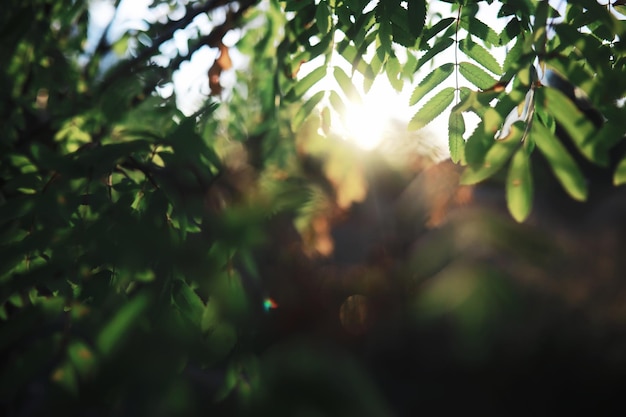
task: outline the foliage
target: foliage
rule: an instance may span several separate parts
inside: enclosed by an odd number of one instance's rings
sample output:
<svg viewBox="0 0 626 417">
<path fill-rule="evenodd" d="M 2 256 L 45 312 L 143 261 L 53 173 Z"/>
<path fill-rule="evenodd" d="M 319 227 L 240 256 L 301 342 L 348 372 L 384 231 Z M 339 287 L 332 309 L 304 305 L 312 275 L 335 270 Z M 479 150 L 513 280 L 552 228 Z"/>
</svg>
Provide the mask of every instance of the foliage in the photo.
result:
<svg viewBox="0 0 626 417">
<path fill-rule="evenodd" d="M 615 185 L 626 182 L 626 159 L 614 160 L 613 152 L 626 133 L 620 101 L 625 95 L 623 34 L 626 28 L 611 7 L 585 1 L 569 1 L 564 12 L 544 1 L 501 2 L 499 15 L 509 22 L 499 35 L 478 17 L 479 1 L 450 2 L 451 17 L 428 13 L 431 4 L 419 0 L 370 2 L 366 0 L 274 1 L 154 1 L 150 9 L 166 13 L 114 38 L 111 24 L 91 49 L 85 49 L 93 18 L 86 2 L 67 0 L 8 0 L 0 17 L 0 113 L 3 123 L 0 144 L 0 344 L 1 359 L 0 404 L 7 415 L 64 414 L 159 415 L 249 412 L 273 409 L 272 399 L 285 389 L 283 375 L 307 374 L 312 382 L 300 381 L 301 386 L 321 391 L 322 410 L 311 410 L 307 399 L 294 396 L 281 412 L 386 415 L 386 406 L 356 364 L 343 360 L 329 367 L 324 349 L 298 348 L 281 355 L 282 346 L 263 357 L 273 333 L 267 330 L 268 309 L 274 306 L 258 261 L 264 247 L 294 262 L 294 281 L 300 271 L 297 256 L 329 255 L 334 250 L 330 232 L 332 217 L 367 197 L 366 158 L 347 146 L 331 146 L 330 115 L 361 99 L 351 75 L 361 73 L 365 92 L 381 74 L 398 90 L 441 53 L 452 48 L 467 59 L 440 65 L 419 80 L 408 105 L 419 106 L 408 127 L 420 129 L 450 106 L 450 150 L 452 159 L 467 166 L 462 178 L 467 184 L 486 180 L 507 167 L 506 192 L 512 217 L 522 222 L 531 212 L 533 193 L 532 154 L 541 151 L 561 185 L 573 199 L 584 200 L 589 191 L 578 153 L 595 165 L 612 165 Z M 178 110 L 176 94 L 164 94 L 178 68 L 204 47 L 214 50 L 217 58 L 206 65 L 210 97 L 190 116 Z M 194 30 L 186 52 L 176 51 L 162 66 L 163 52 L 179 30 Z M 577 96 L 570 97 L 545 83 L 540 75 L 550 70 L 574 84 Z M 442 307 L 437 300 L 457 278 L 451 277 L 427 292 L 423 307 L 431 313 Z M 250 59 L 245 69 L 234 70 L 225 35 L 241 31 L 235 49 Z M 296 255 L 275 242 L 293 230 L 302 243 Z M 598 129 L 577 100 L 582 90 L 587 104 L 602 115 L 604 126 Z M 464 141 L 466 112 L 476 113 L 483 121 Z M 340 374 L 339 391 L 325 387 L 323 376 L 333 371 Z M 441 84 L 452 76 L 465 78 L 478 90 Z M 326 74 L 336 79 L 338 88 L 314 92 Z M 298 73 L 302 64 L 321 56 L 320 65 L 303 77 Z M 195 17 L 207 15 L 212 29 L 205 33 L 193 25 Z M 502 66 L 491 53 L 498 47 L 509 48 Z M 223 75 L 237 70 L 235 86 L 225 89 Z M 354 400 L 351 408 L 340 408 L 337 391 Z M 573 148 L 561 143 L 559 128 L 571 138 Z M 484 311 L 475 312 L 470 327 L 489 315 Z M 467 272 L 482 284 L 481 267 Z M 337 64 L 337 54 L 348 64 Z"/>
<path fill-rule="evenodd" d="M 451 106 L 449 145 L 452 160 L 469 165 L 463 181 L 468 184 L 484 180 L 507 166 L 512 155 L 517 155 L 508 175 L 521 180 L 506 182 L 511 212 L 520 222 L 529 215 L 532 204 L 532 185 L 520 181 L 530 179 L 529 174 L 515 174 L 521 167 L 530 165 L 522 160 L 531 158 L 537 142 L 539 150 L 548 158 L 558 180 L 573 198 L 583 200 L 587 197 L 585 179 L 569 154 L 573 152 L 600 166 L 609 166 L 611 150 L 624 136 L 622 100 L 626 94 L 623 76 L 625 59 L 623 49 L 624 21 L 617 18 L 621 2 L 601 6 L 595 2 L 575 1 L 560 6 L 547 1 L 499 2 L 498 17 L 508 20 L 500 34 L 479 18 L 479 5 L 492 2 L 450 1 L 450 17 L 440 13 L 428 14 L 429 8 L 438 2 L 390 1 L 381 2 L 327 0 L 317 4 L 286 0 L 285 8 L 294 12 L 298 26 L 289 26 L 292 52 L 286 54 L 287 65 L 324 54 L 328 57 L 335 51 L 365 78 L 365 91 L 377 75 L 386 74 L 398 88 L 426 65 L 449 49 L 454 49 L 454 62 L 439 64 L 417 84 L 408 104 L 419 106 L 408 129 L 420 129 Z M 551 152 L 556 121 L 562 125 L 576 145 L 571 149 Z M 550 84 L 547 74 L 553 72 L 573 83 L 577 96 L 565 97 Z M 469 112 L 474 113 L 485 122 L 464 141 L 459 141 L 464 115 Z M 575 104 L 584 94 L 586 107 L 592 107 L 602 114 L 606 126 L 599 130 Z M 326 35 L 331 28 L 342 34 L 335 43 L 328 41 L 311 45 L 312 39 Z M 521 122 L 515 132 L 523 133 L 501 146 L 499 140 L 508 135 L 508 127 L 517 120 Z M 343 92 L 348 93 L 347 79 L 341 70 L 333 72 Z M 502 65 L 494 57 L 494 51 L 506 49 L 506 58 Z M 445 87 L 442 82 L 454 74 L 456 87 Z M 478 89 L 472 90 L 458 86 L 461 77 Z M 312 80 L 305 77 L 298 85 L 309 87 Z M 621 183 L 621 170 L 616 170 L 614 183 Z M 513 187 L 522 187 L 526 191 L 518 192 Z M 424 97 L 434 89 L 431 99 Z M 346 106 L 333 105 L 338 110 Z M 515 152 L 521 146 L 525 151 Z"/>
</svg>

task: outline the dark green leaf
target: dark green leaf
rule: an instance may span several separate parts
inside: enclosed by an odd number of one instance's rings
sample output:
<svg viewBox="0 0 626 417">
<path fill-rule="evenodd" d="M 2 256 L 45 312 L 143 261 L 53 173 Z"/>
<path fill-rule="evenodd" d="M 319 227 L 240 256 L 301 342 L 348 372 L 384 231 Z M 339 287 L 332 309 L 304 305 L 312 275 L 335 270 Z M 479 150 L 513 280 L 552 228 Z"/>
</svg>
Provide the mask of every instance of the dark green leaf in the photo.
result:
<svg viewBox="0 0 626 417">
<path fill-rule="evenodd" d="M 99 351 L 104 355 L 109 355 L 123 344 L 124 340 L 128 335 L 131 329 L 137 325 L 137 322 L 147 308 L 150 300 L 146 294 L 140 294 L 131 299 L 117 311 L 113 317 L 102 329 L 96 339 L 96 345 Z"/>
<path fill-rule="evenodd" d="M 387 20 L 383 20 L 379 22 L 378 39 L 382 47 L 387 54 L 393 54 L 392 43 L 392 30 L 391 23 Z"/>
<path fill-rule="evenodd" d="M 174 281 L 172 292 L 173 300 L 176 306 L 187 319 L 196 325 L 200 325 L 203 313 L 205 309 L 205 304 L 194 290 L 185 282 L 181 280 Z"/>
<path fill-rule="evenodd" d="M 316 24 L 321 34 L 323 35 L 327 34 L 330 30 L 332 22 L 330 11 L 328 6 L 326 2 L 322 1 L 317 5 L 315 17 L 316 17 Z"/>
<path fill-rule="evenodd" d="M 561 143 L 546 127 L 542 125 L 539 119 L 535 116 L 531 130 L 531 138 L 546 158 L 554 174 L 568 194 L 576 200 L 582 201 L 586 200 L 588 192 L 586 180 L 575 161 L 564 146 Z"/>
<path fill-rule="evenodd" d="M 451 38 L 441 38 L 443 39 L 438 39 L 432 47 L 428 49 L 426 53 L 420 57 L 415 68 L 415 71 L 419 70 L 424 64 L 428 63 L 432 63 L 432 60 L 435 56 L 444 51 L 454 44 L 454 40 Z"/>
<path fill-rule="evenodd" d="M 471 34 L 484 41 L 486 45 L 491 46 L 498 45 L 500 42 L 500 38 L 496 32 L 490 27 L 486 24 L 473 16 L 463 16 L 460 22 L 460 26 Z"/>
<path fill-rule="evenodd" d="M 510 71 L 515 72 L 519 68 L 521 59 L 524 53 L 525 42 L 522 37 L 518 37 L 514 45 L 507 53 L 504 60 L 503 67 L 504 71 L 507 73 Z"/>
<path fill-rule="evenodd" d="M 507 45 L 511 40 L 516 39 L 521 32 L 521 24 L 516 18 L 512 18 L 503 29 L 499 36 L 499 45 Z"/>
<path fill-rule="evenodd" d="M 535 12 L 535 17 L 533 25 L 533 35 L 535 47 L 535 50 L 542 54 L 545 50 L 545 46 L 547 35 L 547 20 L 551 9 L 549 5 L 548 1 L 540 1 L 537 5 Z"/>
<path fill-rule="evenodd" d="M 420 47 L 423 49 L 429 49 L 427 42 L 442 31 L 448 28 L 452 24 L 457 20 L 454 18 L 450 17 L 439 20 L 436 24 L 429 28 L 425 29 L 423 34 L 421 38 L 421 43 Z"/>
<path fill-rule="evenodd" d="M 426 0 L 408 0 L 408 6 L 407 4 L 408 11 L 407 15 L 408 19 L 408 26 L 411 34 L 415 37 L 419 37 L 422 33 L 426 19 Z"/>
</svg>

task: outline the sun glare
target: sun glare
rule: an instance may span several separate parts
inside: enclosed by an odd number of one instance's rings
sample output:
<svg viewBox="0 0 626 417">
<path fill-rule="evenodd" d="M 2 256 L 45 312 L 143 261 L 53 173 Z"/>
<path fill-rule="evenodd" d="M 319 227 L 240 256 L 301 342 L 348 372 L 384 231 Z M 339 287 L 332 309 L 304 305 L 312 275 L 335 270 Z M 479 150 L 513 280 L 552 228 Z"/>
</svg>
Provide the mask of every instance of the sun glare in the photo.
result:
<svg viewBox="0 0 626 417">
<path fill-rule="evenodd" d="M 388 125 L 389 120 L 389 116 L 380 103 L 368 101 L 362 104 L 353 104 L 349 106 L 343 118 L 346 138 L 355 143 L 360 147 L 367 150 L 374 149 L 384 138 L 385 131 Z"/>
</svg>

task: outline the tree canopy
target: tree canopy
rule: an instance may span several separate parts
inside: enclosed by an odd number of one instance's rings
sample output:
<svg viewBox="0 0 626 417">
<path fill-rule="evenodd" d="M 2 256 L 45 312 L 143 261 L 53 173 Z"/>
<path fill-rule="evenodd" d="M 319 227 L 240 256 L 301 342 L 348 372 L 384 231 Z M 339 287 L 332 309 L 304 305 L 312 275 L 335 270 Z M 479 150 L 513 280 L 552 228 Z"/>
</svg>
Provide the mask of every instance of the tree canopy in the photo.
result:
<svg viewBox="0 0 626 417">
<path fill-rule="evenodd" d="M 270 283 L 282 274 L 305 286 L 299 292 L 285 284 L 282 294 L 297 321 L 298 303 L 315 296 L 307 288 L 307 259 L 328 255 L 337 249 L 331 235 L 332 221 L 368 196 L 368 164 L 387 163 L 338 139 L 331 120 L 342 115 L 378 77 L 385 77 L 396 91 L 411 84 L 414 116 L 402 130 L 418 131 L 447 110 L 450 160 L 464 168 L 459 181 L 467 186 L 492 179 L 502 188 L 512 218 L 521 223 L 532 213 L 535 188 L 533 159 L 539 154 L 562 189 L 574 200 L 585 201 L 593 193 L 590 175 L 600 169 L 615 188 L 626 183 L 625 122 L 626 66 L 624 2 L 569 1 L 281 0 L 153 0 L 145 20 L 123 25 L 121 0 L 103 1 L 117 11 L 103 30 L 97 31 L 96 1 L 54 0 L 5 1 L 0 16 L 0 255 L 0 407 L 8 415 L 155 415 L 233 413 L 294 415 L 294 411 L 338 415 L 390 415 L 388 402 L 354 358 L 304 343 L 290 349 L 273 341 L 286 330 L 273 328 L 272 314 L 277 305 Z M 427 287 L 428 297 L 419 305 L 430 312 L 460 306 L 449 290 L 467 276 L 486 294 L 509 293 L 505 284 L 494 286 L 494 270 L 473 264 Z M 176 72 L 203 49 L 215 57 L 206 66 L 205 98 L 189 113 L 180 104 L 186 98 L 173 85 Z M 489 319 L 491 307 L 469 305 L 456 318 L 474 344 L 475 324 Z M 365 277 L 392 300 L 405 290 L 384 283 L 382 270 L 375 269 Z M 499 33 L 481 18 L 480 10 L 489 5 L 506 24 Z M 420 258 L 420 274 L 429 275 L 446 255 Z M 341 316 L 361 314 L 359 297 L 341 304 Z M 515 252 L 542 265 L 551 264 L 539 251 Z M 483 243 L 509 248 L 486 228 Z M 481 120 L 473 131 L 465 131 L 469 112 Z M 448 51 L 454 52 L 451 62 L 436 61 Z M 315 405 L 303 392 L 319 392 Z M 405 134 L 403 141 L 420 141 L 419 135 Z M 495 50 L 506 51 L 506 59 L 499 63 Z M 332 388 L 322 375 L 335 373 Z M 182 33 L 187 47 L 174 40 Z M 329 75 L 335 86 L 321 82 Z M 524 229 L 503 225 L 507 231 Z"/>
</svg>

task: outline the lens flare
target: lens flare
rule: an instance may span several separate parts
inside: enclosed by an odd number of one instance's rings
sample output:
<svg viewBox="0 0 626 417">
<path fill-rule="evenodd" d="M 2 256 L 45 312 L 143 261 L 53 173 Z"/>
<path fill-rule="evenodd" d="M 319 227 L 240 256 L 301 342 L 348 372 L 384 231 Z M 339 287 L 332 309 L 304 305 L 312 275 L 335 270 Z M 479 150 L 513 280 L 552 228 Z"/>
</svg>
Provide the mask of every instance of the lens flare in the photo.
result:
<svg viewBox="0 0 626 417">
<path fill-rule="evenodd" d="M 266 312 L 272 309 L 274 309 L 278 307 L 278 304 L 272 298 L 268 297 L 265 297 L 263 305 L 264 305 L 264 309 Z"/>
</svg>

